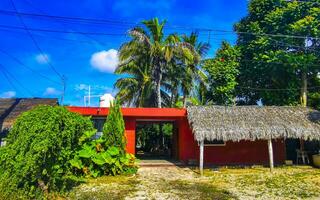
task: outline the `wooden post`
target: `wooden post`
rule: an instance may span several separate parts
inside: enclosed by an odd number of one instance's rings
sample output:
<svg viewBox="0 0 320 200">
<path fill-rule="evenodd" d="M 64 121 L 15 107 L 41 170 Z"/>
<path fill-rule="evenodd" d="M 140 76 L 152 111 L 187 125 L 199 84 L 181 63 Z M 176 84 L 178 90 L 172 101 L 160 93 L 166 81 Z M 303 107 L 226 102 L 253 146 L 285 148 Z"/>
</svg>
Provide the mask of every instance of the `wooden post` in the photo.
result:
<svg viewBox="0 0 320 200">
<path fill-rule="evenodd" d="M 200 161 L 199 165 L 201 177 L 203 174 L 203 169 L 204 155 L 204 141 L 203 139 L 200 143 Z"/>
<path fill-rule="evenodd" d="M 273 154 L 272 139 L 270 139 L 272 138 L 268 139 L 268 147 L 269 157 L 270 171 L 273 172 L 274 165 Z"/>
</svg>

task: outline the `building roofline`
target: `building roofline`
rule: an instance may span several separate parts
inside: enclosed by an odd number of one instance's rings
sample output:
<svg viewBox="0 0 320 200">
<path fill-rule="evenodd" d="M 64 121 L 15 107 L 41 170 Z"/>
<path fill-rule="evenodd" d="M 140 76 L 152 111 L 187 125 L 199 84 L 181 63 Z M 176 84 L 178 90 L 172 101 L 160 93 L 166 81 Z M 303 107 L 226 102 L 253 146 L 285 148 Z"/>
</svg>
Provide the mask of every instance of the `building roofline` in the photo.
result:
<svg viewBox="0 0 320 200">
<path fill-rule="evenodd" d="M 121 108 L 122 114 L 125 117 L 154 117 L 165 118 L 186 117 L 187 113 L 186 109 L 172 108 Z M 70 106 L 66 106 L 67 109 L 73 112 L 75 112 L 83 115 L 92 116 L 107 116 L 109 111 L 109 108 L 96 107 L 88 107 Z"/>
</svg>

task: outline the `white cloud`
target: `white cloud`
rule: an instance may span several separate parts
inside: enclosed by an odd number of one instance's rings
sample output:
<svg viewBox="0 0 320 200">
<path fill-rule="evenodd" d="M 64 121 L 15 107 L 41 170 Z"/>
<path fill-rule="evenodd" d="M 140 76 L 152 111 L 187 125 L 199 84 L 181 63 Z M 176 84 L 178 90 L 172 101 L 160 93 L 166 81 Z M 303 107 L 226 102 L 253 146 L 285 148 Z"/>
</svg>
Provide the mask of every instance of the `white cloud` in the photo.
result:
<svg viewBox="0 0 320 200">
<path fill-rule="evenodd" d="M 35 60 L 40 64 L 48 64 L 46 63 L 50 62 L 50 58 L 48 54 L 39 54 L 35 56 Z"/>
<path fill-rule="evenodd" d="M 62 92 L 52 87 L 48 87 L 48 89 L 47 87 L 44 93 L 45 96 L 55 95 L 59 95 L 63 93 Z"/>
<path fill-rule="evenodd" d="M 111 49 L 107 51 L 102 51 L 94 53 L 91 57 L 91 58 L 90 62 L 93 68 L 97 69 L 102 72 L 113 73 L 119 62 L 118 55 L 118 51 L 114 49 Z"/>
<path fill-rule="evenodd" d="M 12 98 L 16 96 L 16 92 L 14 91 L 8 91 L 4 92 L 0 94 L 0 98 Z"/>
</svg>

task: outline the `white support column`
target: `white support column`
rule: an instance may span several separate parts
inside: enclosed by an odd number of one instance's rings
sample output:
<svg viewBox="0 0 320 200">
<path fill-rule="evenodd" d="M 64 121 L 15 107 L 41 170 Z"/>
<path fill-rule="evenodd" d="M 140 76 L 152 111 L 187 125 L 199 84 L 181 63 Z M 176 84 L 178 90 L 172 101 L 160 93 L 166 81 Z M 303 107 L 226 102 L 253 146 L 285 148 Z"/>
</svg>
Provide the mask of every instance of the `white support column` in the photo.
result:
<svg viewBox="0 0 320 200">
<path fill-rule="evenodd" d="M 203 139 L 200 143 L 200 161 L 199 165 L 201 177 L 203 174 L 203 170 L 204 156 L 204 143 Z"/>
<path fill-rule="evenodd" d="M 270 171 L 273 172 L 274 165 L 273 154 L 272 139 L 270 139 L 272 138 L 268 139 L 268 145 L 269 159 Z"/>
</svg>

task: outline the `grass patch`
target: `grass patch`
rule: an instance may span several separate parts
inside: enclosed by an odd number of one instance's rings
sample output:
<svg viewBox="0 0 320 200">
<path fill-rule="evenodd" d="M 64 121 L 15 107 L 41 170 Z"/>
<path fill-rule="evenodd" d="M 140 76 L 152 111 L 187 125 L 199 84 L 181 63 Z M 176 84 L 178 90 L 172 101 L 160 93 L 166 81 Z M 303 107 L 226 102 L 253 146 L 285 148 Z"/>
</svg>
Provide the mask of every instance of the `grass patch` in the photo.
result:
<svg viewBox="0 0 320 200">
<path fill-rule="evenodd" d="M 130 176 L 104 176 L 99 178 L 93 179 L 88 179 L 86 183 L 79 186 L 73 189 L 65 198 L 68 199 L 75 199 L 79 200 L 94 199 L 98 200 L 119 199 L 119 200 L 123 199 L 136 191 L 136 185 L 140 183 L 134 176 L 128 177 Z"/>
<path fill-rule="evenodd" d="M 268 198 L 293 199 L 320 198 L 320 170 L 307 166 L 291 166 L 289 167 L 279 167 L 275 168 L 274 172 L 270 173 L 268 168 L 259 167 L 255 168 L 233 169 L 221 168 L 217 173 L 210 170 L 205 170 L 205 176 L 210 177 L 210 183 L 214 186 L 225 189 L 236 194 L 240 197 Z"/>
<path fill-rule="evenodd" d="M 217 188 L 211 184 L 203 182 L 198 181 L 176 180 L 172 180 L 174 181 L 169 181 L 166 183 L 167 187 L 163 189 L 169 189 L 178 196 L 182 199 L 197 199 L 206 200 L 215 199 L 220 200 L 237 199 L 233 194 L 226 190 Z"/>
</svg>

